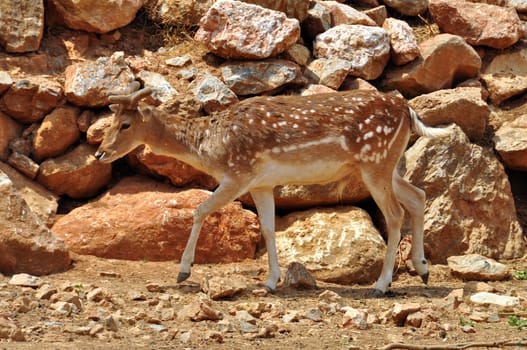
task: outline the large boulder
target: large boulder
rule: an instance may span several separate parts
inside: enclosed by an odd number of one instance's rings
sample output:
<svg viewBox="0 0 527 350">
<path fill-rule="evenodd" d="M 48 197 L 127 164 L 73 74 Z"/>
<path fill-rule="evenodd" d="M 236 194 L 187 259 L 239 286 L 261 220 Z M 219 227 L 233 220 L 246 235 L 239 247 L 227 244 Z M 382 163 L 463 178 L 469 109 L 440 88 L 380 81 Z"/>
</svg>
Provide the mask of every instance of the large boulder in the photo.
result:
<svg viewBox="0 0 527 350">
<path fill-rule="evenodd" d="M 386 31 L 379 27 L 371 26 L 342 24 L 331 28 L 317 36 L 313 47 L 314 55 L 318 58 L 338 58 L 350 61 L 352 64 L 349 74 L 355 76 L 370 80 L 378 78 L 382 73 L 388 62 L 390 55 L 390 40 Z"/>
<path fill-rule="evenodd" d="M 300 36 L 300 26 L 298 20 L 289 18 L 282 12 L 266 9 L 260 6 L 232 0 L 221 0 L 214 3 L 200 22 L 200 26 L 195 35 L 195 39 L 205 44 L 210 51 L 222 57 L 241 59 L 261 59 L 271 57 L 283 52 L 292 46 Z"/>
<path fill-rule="evenodd" d="M 430 0 L 429 9 L 434 20 L 443 32 L 461 36 L 471 45 L 483 45 L 495 48 L 501 49 L 514 45 L 523 35 L 523 30 L 522 23 L 514 8 L 497 6 L 488 4 L 478 3 L 473 3 L 462 0 Z"/>
<path fill-rule="evenodd" d="M 193 214 L 198 205 L 210 196 L 210 192 L 202 190 L 191 190 L 179 191 L 173 187 L 144 177 L 137 176 L 124 179 L 102 196 L 91 202 L 72 211 L 57 221 L 52 230 L 65 240 L 71 250 L 80 254 L 87 254 L 107 258 L 156 261 L 179 260 L 186 245 L 193 221 Z M 243 209 L 239 203 L 231 203 L 206 218 L 198 241 L 194 263 L 219 263 L 239 261 L 249 258 L 253 258 L 260 238 L 258 220 L 255 214 Z"/>
<path fill-rule="evenodd" d="M 414 97 L 421 94 L 451 87 L 457 83 L 470 78 L 476 77 L 479 73 L 482 64 L 481 59 L 477 52 L 459 36 L 448 34 L 439 34 L 423 42 L 419 45 L 421 56 L 407 65 L 389 68 L 386 70 L 381 82 L 383 89 L 392 90 L 398 90 L 407 97 Z"/>
<path fill-rule="evenodd" d="M 370 217 L 364 210 L 354 207 L 345 206 L 338 208 L 321 208 L 292 213 L 284 217 L 277 219 L 276 240 L 278 255 L 283 265 L 296 261 L 302 263 L 318 279 L 325 281 L 345 284 L 360 283 L 372 283 L 379 277 L 383 262 L 386 246 L 384 240 L 373 224 Z"/>
<path fill-rule="evenodd" d="M 471 143 L 458 126 L 451 128 L 452 132 L 450 136 L 438 139 L 420 138 L 406 153 L 406 178 L 415 185 L 426 192 L 425 221 L 425 250 L 428 257 L 433 263 L 445 263 L 448 256 L 474 253 L 497 259 L 521 258 L 525 253 L 525 245 L 521 226 L 518 221 L 514 202 L 509 181 L 502 165 L 495 156 L 493 151 Z"/>
<path fill-rule="evenodd" d="M 4 172 L 0 170 L 0 272 L 4 274 L 25 273 L 36 275 L 42 275 L 65 270 L 71 265 L 70 257 L 64 241 L 53 234 L 31 209 L 15 187 L 10 179 Z"/>
</svg>

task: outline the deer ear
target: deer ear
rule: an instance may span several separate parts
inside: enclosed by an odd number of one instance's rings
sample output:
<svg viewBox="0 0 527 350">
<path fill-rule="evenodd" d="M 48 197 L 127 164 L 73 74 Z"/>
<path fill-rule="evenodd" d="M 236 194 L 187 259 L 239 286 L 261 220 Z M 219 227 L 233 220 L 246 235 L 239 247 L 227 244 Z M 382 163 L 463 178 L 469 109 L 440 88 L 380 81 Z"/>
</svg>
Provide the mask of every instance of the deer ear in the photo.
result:
<svg viewBox="0 0 527 350">
<path fill-rule="evenodd" d="M 138 106 L 138 110 L 142 121 L 145 122 L 149 121 L 153 113 L 153 108 L 150 106 Z"/>
<path fill-rule="evenodd" d="M 108 106 L 111 111 L 115 113 L 117 113 L 119 110 L 119 104 L 111 104 Z"/>
</svg>

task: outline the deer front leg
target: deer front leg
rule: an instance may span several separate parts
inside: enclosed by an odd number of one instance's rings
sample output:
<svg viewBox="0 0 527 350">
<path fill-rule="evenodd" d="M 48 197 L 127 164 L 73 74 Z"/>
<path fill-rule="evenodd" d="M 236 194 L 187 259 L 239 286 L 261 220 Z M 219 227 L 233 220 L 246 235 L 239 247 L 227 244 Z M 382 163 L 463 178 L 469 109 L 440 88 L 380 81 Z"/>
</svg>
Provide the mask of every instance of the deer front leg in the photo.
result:
<svg viewBox="0 0 527 350">
<path fill-rule="evenodd" d="M 269 270 L 269 275 L 265 285 L 269 291 L 274 292 L 280 279 L 280 271 L 276 249 L 275 238 L 275 204 L 272 189 L 264 191 L 251 191 L 251 195 L 253 199 L 258 212 L 261 226 L 261 231 L 265 241 L 268 254 Z"/>
<path fill-rule="evenodd" d="M 245 187 L 234 181 L 228 179 L 222 182 L 213 194 L 196 209 L 194 216 L 192 229 L 180 262 L 180 271 L 177 278 L 177 282 L 180 283 L 189 278 L 191 273 L 191 266 L 194 261 L 195 252 L 197 243 L 202 226 L 207 216 L 211 213 L 221 208 L 234 200 L 240 195 L 246 191 Z"/>
</svg>

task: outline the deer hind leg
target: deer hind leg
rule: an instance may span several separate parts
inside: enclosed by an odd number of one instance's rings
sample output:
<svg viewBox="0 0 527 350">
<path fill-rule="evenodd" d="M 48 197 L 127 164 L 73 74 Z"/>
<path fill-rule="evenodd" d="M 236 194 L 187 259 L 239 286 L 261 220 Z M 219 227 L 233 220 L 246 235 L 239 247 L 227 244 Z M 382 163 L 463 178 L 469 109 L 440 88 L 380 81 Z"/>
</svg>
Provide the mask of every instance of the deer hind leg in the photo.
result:
<svg viewBox="0 0 527 350">
<path fill-rule="evenodd" d="M 424 252 L 424 216 L 425 192 L 411 184 L 403 178 L 395 171 L 393 177 L 394 192 L 400 202 L 409 213 L 411 218 L 412 234 L 412 262 L 416 271 L 420 276 L 425 284 L 427 283 L 429 274 L 426 260 Z"/>
<path fill-rule="evenodd" d="M 381 296 L 386 292 L 392 281 L 393 271 L 395 263 L 397 250 L 401 235 L 400 231 L 402 224 L 404 215 L 404 211 L 399 202 L 393 190 L 391 176 L 388 178 L 383 174 L 375 172 L 362 171 L 362 178 L 374 200 L 384 215 L 387 227 L 388 239 L 385 257 L 381 274 L 375 285 L 374 296 Z"/>
<path fill-rule="evenodd" d="M 212 195 L 197 208 L 194 214 L 192 229 L 180 262 L 180 271 L 177 278 L 178 283 L 185 281 L 190 275 L 191 266 L 194 260 L 195 251 L 200 232 L 203 224 L 207 216 L 211 213 L 222 208 L 224 206 L 233 201 L 246 191 L 246 187 L 235 181 L 227 180 L 222 182 Z"/>
<path fill-rule="evenodd" d="M 275 240 L 275 206 L 272 188 L 264 191 L 251 191 L 251 195 L 253 199 L 258 212 L 261 226 L 261 231 L 264 238 L 268 255 L 269 271 L 269 275 L 265 284 L 266 288 L 272 292 L 274 292 L 277 284 L 280 279 L 280 269 L 277 254 Z"/>
</svg>

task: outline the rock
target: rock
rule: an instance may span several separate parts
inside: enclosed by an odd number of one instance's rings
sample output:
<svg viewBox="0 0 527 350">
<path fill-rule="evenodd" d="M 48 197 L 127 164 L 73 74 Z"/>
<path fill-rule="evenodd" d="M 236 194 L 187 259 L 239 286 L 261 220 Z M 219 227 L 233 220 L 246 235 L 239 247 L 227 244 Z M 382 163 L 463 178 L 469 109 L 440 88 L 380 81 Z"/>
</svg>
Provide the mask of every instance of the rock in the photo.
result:
<svg viewBox="0 0 527 350">
<path fill-rule="evenodd" d="M 264 313 L 268 313 L 273 309 L 273 304 L 268 303 L 259 301 L 260 302 L 247 302 L 236 304 L 229 312 L 230 314 L 237 315 L 237 312 L 242 310 L 248 312 L 252 316 L 256 318 L 260 318 Z"/>
<path fill-rule="evenodd" d="M 179 56 L 171 58 L 165 60 L 165 64 L 169 66 L 178 67 L 182 67 L 192 63 L 192 57 L 189 55 L 182 55 L 184 56 Z"/>
<path fill-rule="evenodd" d="M 337 91 L 346 78 L 352 66 L 351 62 L 347 60 L 335 58 L 320 58 L 312 61 L 305 69 L 304 74 L 310 82 L 317 84 L 322 84 Z"/>
<path fill-rule="evenodd" d="M 233 296 L 244 292 L 247 288 L 246 284 L 237 278 L 227 278 L 216 276 L 204 278 L 201 283 L 201 287 L 202 291 L 208 295 L 212 300 L 216 300 L 224 298 L 229 298 Z"/>
<path fill-rule="evenodd" d="M 37 290 L 34 297 L 40 300 L 48 300 L 50 299 L 52 295 L 56 294 L 58 290 L 54 287 L 46 283 L 42 284 Z"/>
<path fill-rule="evenodd" d="M 205 299 L 199 299 L 186 304 L 183 308 L 178 315 L 178 317 L 184 319 L 188 319 L 195 322 L 206 321 L 214 321 L 221 320 L 223 317 L 222 313 L 216 309 L 216 305 L 212 301 Z"/>
<path fill-rule="evenodd" d="M 308 84 L 305 88 L 301 89 L 301 91 L 300 95 L 305 96 L 316 94 L 325 93 L 331 93 L 337 91 L 324 85 L 316 84 Z"/>
<path fill-rule="evenodd" d="M 326 290 L 323 292 L 318 296 L 320 300 L 330 303 L 337 303 L 342 301 L 342 296 L 335 292 L 330 290 Z"/>
<path fill-rule="evenodd" d="M 8 339 L 12 341 L 16 341 L 21 342 L 26 340 L 23 332 L 21 328 L 19 328 L 17 324 L 12 320 L 6 316 L 2 315 L 0 318 L 0 339 Z"/>
<path fill-rule="evenodd" d="M 221 111 L 226 109 L 231 105 L 238 102 L 238 98 L 234 92 L 225 84 L 219 79 L 209 74 L 199 76 L 189 85 L 189 89 L 193 92 L 195 100 L 200 104 L 207 114 L 209 114 L 215 111 Z"/>
<path fill-rule="evenodd" d="M 389 36 L 391 48 L 390 60 L 396 65 L 403 65 L 412 61 L 420 55 L 419 47 L 411 27 L 409 26 L 407 22 L 393 18 L 388 18 L 382 23 L 382 28 L 385 29 Z"/>
<path fill-rule="evenodd" d="M 506 122 L 497 130 L 493 139 L 495 143 L 495 148 L 498 152 L 504 164 L 507 168 L 523 171 L 527 171 L 527 115 L 523 114 L 516 119 L 510 122 Z"/>
<path fill-rule="evenodd" d="M 464 284 L 462 292 L 466 295 L 471 294 L 478 292 L 494 292 L 498 291 L 494 287 L 487 283 L 478 281 L 469 281 Z"/>
<path fill-rule="evenodd" d="M 80 113 L 79 108 L 69 106 L 55 108 L 51 113 L 46 116 L 36 131 L 33 140 L 33 155 L 35 160 L 41 161 L 47 158 L 58 156 L 64 153 L 68 148 L 79 140 L 80 136 L 80 132 L 77 123 L 77 119 Z"/>
<path fill-rule="evenodd" d="M 20 273 L 22 272 L 34 275 L 42 275 L 62 271 L 68 268 L 70 264 L 69 254 L 64 242 L 53 234 L 30 209 L 7 175 L 0 171 L 0 243 L 0 272 L 6 274 Z"/>
<path fill-rule="evenodd" d="M 0 39 L 0 45 L 4 48 L 6 52 L 19 53 L 29 52 L 38 50 L 43 36 L 44 28 L 44 2 L 40 0 L 23 0 L 19 1 L 2 1 L 0 4 Z"/>
<path fill-rule="evenodd" d="M 471 143 L 459 127 L 451 127 L 452 131 L 450 136 L 440 139 L 433 139 L 420 138 L 406 153 L 406 179 L 416 186 L 424 190 L 426 194 L 425 217 L 425 253 L 432 263 L 445 263 L 448 256 L 474 253 L 497 259 L 507 259 L 524 256 L 525 251 L 522 230 L 518 221 L 508 178 L 501 164 L 496 158 L 492 151 Z"/>
<path fill-rule="evenodd" d="M 308 15 L 306 19 L 301 23 L 302 27 L 302 34 L 306 39 L 307 41 L 311 42 L 315 39 L 317 35 L 324 32 L 332 27 L 332 20 L 330 10 L 330 8 L 326 6 L 321 2 L 314 2 L 314 4 L 308 11 Z"/>
<path fill-rule="evenodd" d="M 439 34 L 421 43 L 420 46 L 421 57 L 406 65 L 398 67 L 392 67 L 387 69 L 381 83 L 384 89 L 393 90 L 397 90 L 408 97 L 413 97 L 421 94 L 435 91 L 441 89 L 450 88 L 456 82 L 468 79 L 477 76 L 481 67 L 481 59 L 475 50 L 460 37 L 449 34 Z"/>
<path fill-rule="evenodd" d="M 235 316 L 237 320 L 241 321 L 254 325 L 256 325 L 257 321 L 258 320 L 254 317 L 248 312 L 244 310 L 238 310 L 240 311 L 236 311 Z"/>
<path fill-rule="evenodd" d="M 313 277 L 305 267 L 305 266 L 297 262 L 291 262 L 288 267 L 285 275 L 284 284 L 285 286 L 303 289 L 312 289 L 316 288 L 316 281 Z"/>
<path fill-rule="evenodd" d="M 31 75 L 38 75 L 40 74 L 45 75 L 50 73 L 49 64 L 49 56 L 45 53 L 36 52 L 27 54 L 14 56 L 12 55 L 6 55 L 0 56 L 0 70 L 11 72 L 11 73 L 18 72 Z"/>
<path fill-rule="evenodd" d="M 284 13 L 267 9 L 254 5 L 232 0 L 221 0 L 214 3 L 200 21 L 200 26 L 195 35 L 195 39 L 205 44 L 210 51 L 217 55 L 225 58 L 242 59 L 262 59 L 274 56 L 285 51 L 297 41 L 300 35 L 300 26 L 298 20 L 287 18 Z"/>
<path fill-rule="evenodd" d="M 59 157 L 46 160 L 41 165 L 37 181 L 59 196 L 65 194 L 73 198 L 87 198 L 98 194 L 104 187 L 108 185 L 111 179 L 112 169 L 111 164 L 106 164 L 98 161 L 94 155 L 96 147 L 86 144 L 80 144 L 72 150 L 65 154 Z"/>
<path fill-rule="evenodd" d="M 344 24 L 333 27 L 321 34 L 317 36 L 313 48 L 315 57 L 320 58 L 338 58 L 348 60 L 353 64 L 349 74 L 354 76 L 358 76 L 368 80 L 372 80 L 378 78 L 382 73 L 389 59 L 390 47 L 390 42 L 387 32 L 383 29 L 378 27 L 359 25 L 348 25 Z"/>
<path fill-rule="evenodd" d="M 164 103 L 168 101 L 174 96 L 178 94 L 177 90 L 164 78 L 164 76 L 158 73 L 143 70 L 137 74 L 137 79 L 143 83 L 143 87 L 147 87 L 152 89 L 152 93 L 149 98 L 152 98 L 156 104 L 160 104 Z"/>
<path fill-rule="evenodd" d="M 22 123 L 30 123 L 40 121 L 43 117 L 57 106 L 61 98 L 63 93 L 61 85 L 54 81 L 39 77 L 34 77 L 26 79 L 22 79 L 13 84 L 0 99 L 0 109 L 16 120 Z M 32 109 L 27 107 L 32 105 Z"/>
<path fill-rule="evenodd" d="M 392 318 L 394 322 L 397 326 L 403 326 L 409 314 L 417 312 L 421 310 L 421 305 L 418 303 L 403 303 L 405 304 L 398 303 L 394 303 L 391 313 Z"/>
<path fill-rule="evenodd" d="M 21 135 L 22 130 L 22 126 L 14 120 L 4 113 L 0 112 L 0 161 L 4 161 L 8 159 L 9 155 L 9 146 L 10 142 L 17 138 Z"/>
<path fill-rule="evenodd" d="M 447 124 L 456 123 L 471 140 L 481 140 L 484 136 L 491 111 L 489 107 L 481 97 L 481 89 L 474 87 L 460 87 L 453 89 L 445 89 L 418 96 L 409 101 L 410 106 L 415 109 L 426 124 L 433 126 L 443 124 Z"/>
<path fill-rule="evenodd" d="M 328 8 L 331 18 L 332 27 L 337 26 L 342 24 L 346 24 L 353 25 L 353 24 L 370 26 L 376 26 L 376 24 L 370 17 L 348 5 L 335 1 L 331 1 L 323 1 L 317 2 L 320 4 Z"/>
<path fill-rule="evenodd" d="M 308 16 L 308 12 L 310 5 L 310 0 L 278 0 L 280 1 L 272 0 L 243 0 L 243 2 L 249 3 L 261 6 L 265 8 L 271 9 L 277 11 L 283 12 L 290 18 L 296 18 L 301 22 Z"/>
<path fill-rule="evenodd" d="M 290 323 L 297 322 L 300 320 L 300 316 L 298 311 L 294 310 L 290 310 L 292 311 L 288 311 L 282 318 L 282 321 L 285 323 Z"/>
<path fill-rule="evenodd" d="M 452 271 L 452 274 L 466 280 L 493 281 L 498 281 L 506 279 L 510 277 L 510 273 L 507 266 L 496 261 L 478 254 L 467 254 L 469 255 L 457 256 L 451 256 L 447 258 L 448 265 Z"/>
<path fill-rule="evenodd" d="M 489 94 L 489 99 L 493 104 L 498 105 L 510 98 L 524 93 L 527 89 L 527 41 L 522 40 L 518 43 L 509 49 L 500 50 L 491 57 L 481 70 L 481 78 L 485 84 Z"/>
<path fill-rule="evenodd" d="M 276 241 L 278 254 L 282 261 L 296 261 L 302 263 L 317 279 L 330 282 L 343 283 L 371 283 L 377 279 L 381 269 L 385 250 L 385 243 L 368 216 L 362 209 L 344 206 L 339 208 L 326 209 L 322 208 L 293 213 L 281 218 L 277 218 Z"/>
<path fill-rule="evenodd" d="M 368 327 L 367 319 L 368 317 L 368 311 L 365 309 L 356 309 L 352 307 L 347 306 L 342 308 L 343 311 L 345 311 L 342 322 L 342 326 L 345 328 L 353 328 L 361 330 L 366 330 Z"/>
<path fill-rule="evenodd" d="M 123 179 L 108 192 L 96 200 L 72 211 L 67 215 L 58 220 L 52 228 L 55 233 L 64 238 L 71 250 L 81 254 L 89 254 L 107 258 L 156 261 L 179 260 L 186 244 L 191 227 L 195 208 L 210 195 L 208 191 L 198 190 L 176 191 L 175 187 L 138 176 Z M 256 246 L 260 239 L 259 225 L 256 215 L 241 208 L 240 203 L 231 203 L 219 211 L 209 216 L 203 226 L 197 246 L 194 263 L 209 263 L 232 262 L 254 257 Z M 111 212 L 105 208 L 112 208 Z"/>
<path fill-rule="evenodd" d="M 480 292 L 470 296 L 470 301 L 475 304 L 491 305 L 496 306 L 503 307 L 507 307 L 511 308 L 520 306 L 520 302 L 518 297 L 505 296 L 487 292 Z"/>
<path fill-rule="evenodd" d="M 100 287 L 98 287 L 89 291 L 86 295 L 86 299 L 91 302 L 99 302 L 103 300 L 111 300 L 111 296 L 108 291 Z"/>
<path fill-rule="evenodd" d="M 305 82 L 300 67 L 291 61 L 275 59 L 261 61 L 250 61 L 224 64 L 221 69 L 223 80 L 228 87 L 237 95 L 252 95 L 270 92 L 279 88 L 286 84 L 302 84 Z"/>
<path fill-rule="evenodd" d="M 42 222 L 46 226 L 51 227 L 55 219 L 55 216 L 57 212 L 59 198 L 42 186 L 36 182 L 28 180 L 28 179 L 12 168 L 4 163 L 0 162 L 0 171 L 7 175 L 20 196 L 22 197 L 31 210 Z"/>
<path fill-rule="evenodd" d="M 419 311 L 418 312 L 414 312 L 408 315 L 405 321 L 404 325 L 407 326 L 411 327 L 420 328 L 425 318 L 425 314 Z"/>
<path fill-rule="evenodd" d="M 43 283 L 43 282 L 40 277 L 29 275 L 31 274 L 24 273 L 20 273 L 18 274 L 14 274 L 9 281 L 9 285 L 22 286 L 27 287 L 36 288 L 40 287 Z"/>
<path fill-rule="evenodd" d="M 311 59 L 311 52 L 306 46 L 299 44 L 295 44 L 281 55 L 286 59 L 292 61 L 300 66 L 305 67 Z"/>
<path fill-rule="evenodd" d="M 112 121 L 115 113 L 108 111 L 101 113 L 94 117 L 94 119 L 88 128 L 86 132 L 86 138 L 88 143 L 94 145 L 98 145 L 102 142 L 106 129 L 111 126 Z"/>
<path fill-rule="evenodd" d="M 4 71 L 0 70 L 0 95 L 10 88 L 13 83 L 13 81 L 10 75 L 7 71 Z"/>
<path fill-rule="evenodd" d="M 155 174 L 163 176 L 169 179 L 172 184 L 177 187 L 193 187 L 197 186 L 205 189 L 212 190 L 218 186 L 218 184 L 215 179 L 208 175 L 179 160 L 170 157 L 157 155 L 153 153 L 147 145 L 140 150 L 128 157 L 130 163 L 135 167 L 137 162 Z"/>
<path fill-rule="evenodd" d="M 402 14 L 408 16 L 416 16 L 425 12 L 428 8 L 429 4 L 429 0 L 384 0 L 385 5 L 392 8 L 396 10 Z"/>
<path fill-rule="evenodd" d="M 471 45 L 483 45 L 500 49 L 506 48 L 516 43 L 523 35 L 522 24 L 514 8 L 503 7 L 487 4 L 475 3 L 459 0 L 430 0 L 429 9 L 431 16 L 443 32 L 461 36 Z"/>
<path fill-rule="evenodd" d="M 51 0 L 53 5 L 53 9 L 58 15 L 58 16 L 69 28 L 102 34 L 109 32 L 127 25 L 135 18 L 137 12 L 143 6 L 144 0 L 136 0 L 104 1 L 105 2 L 93 1 L 57 0 Z"/>
<path fill-rule="evenodd" d="M 371 18 L 373 19 L 377 26 L 383 27 L 382 26 L 384 22 L 388 17 L 386 6 L 382 5 L 380 7 L 377 3 L 374 8 L 367 9 L 363 11 L 363 12 Z"/>
<path fill-rule="evenodd" d="M 68 101 L 79 106 L 92 107 L 101 107 L 109 104 L 108 97 L 109 93 L 116 94 L 120 94 L 124 93 L 131 82 L 136 80 L 131 70 L 124 60 L 124 52 L 116 52 L 110 57 L 101 57 L 94 61 L 89 61 L 72 64 L 66 68 L 64 89 L 66 97 Z"/>
<path fill-rule="evenodd" d="M 308 308 L 305 313 L 305 318 L 310 320 L 314 322 L 320 322 L 324 319 L 322 319 L 322 314 L 319 308 Z"/>
<path fill-rule="evenodd" d="M 36 178 L 39 170 L 39 165 L 26 155 L 17 152 L 13 152 L 8 158 L 7 163 L 22 174 L 32 180 Z"/>
</svg>

